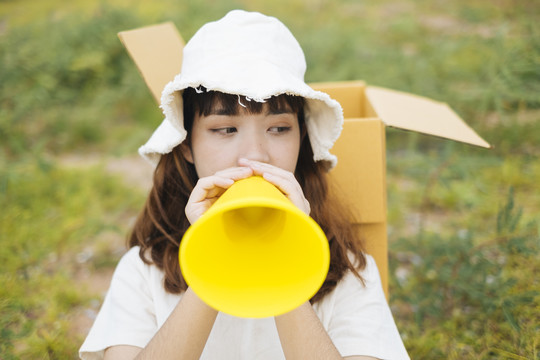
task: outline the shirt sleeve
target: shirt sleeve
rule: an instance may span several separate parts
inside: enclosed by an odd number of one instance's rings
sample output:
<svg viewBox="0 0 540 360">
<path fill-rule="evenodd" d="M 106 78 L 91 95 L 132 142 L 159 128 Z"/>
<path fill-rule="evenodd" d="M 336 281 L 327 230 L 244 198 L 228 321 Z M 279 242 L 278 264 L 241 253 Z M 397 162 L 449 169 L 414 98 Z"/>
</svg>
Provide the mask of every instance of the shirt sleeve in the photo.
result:
<svg viewBox="0 0 540 360">
<path fill-rule="evenodd" d="M 106 348 L 116 345 L 129 345 L 141 347 L 145 347 L 157 330 L 157 324 L 154 306 L 149 285 L 149 267 L 139 258 L 139 248 L 135 247 L 129 250 L 122 258 L 116 268 L 108 291 L 101 308 L 87 337 L 79 351 L 80 359 L 102 359 Z"/>
<path fill-rule="evenodd" d="M 359 273 L 364 279 L 365 285 L 350 271 L 345 275 L 321 306 L 321 310 L 325 312 L 322 319 L 323 324 L 327 329 L 329 335 L 342 356 L 365 355 L 387 360 L 394 360 L 409 359 L 408 355 L 397 328 L 384 294 L 376 264 L 371 256 L 367 256 L 367 264 L 365 269 Z"/>
</svg>

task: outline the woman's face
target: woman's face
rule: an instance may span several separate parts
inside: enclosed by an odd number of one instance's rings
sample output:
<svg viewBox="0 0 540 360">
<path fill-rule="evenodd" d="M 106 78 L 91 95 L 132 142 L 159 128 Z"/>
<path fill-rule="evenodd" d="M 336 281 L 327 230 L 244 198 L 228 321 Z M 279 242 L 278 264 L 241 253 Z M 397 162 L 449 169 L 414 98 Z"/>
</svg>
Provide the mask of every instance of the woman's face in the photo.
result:
<svg viewBox="0 0 540 360">
<path fill-rule="evenodd" d="M 238 159 L 244 158 L 270 164 L 294 173 L 299 153 L 301 137 L 297 114 L 289 110 L 282 110 L 275 112 L 269 111 L 269 106 L 265 103 L 260 113 L 251 113 L 242 108 L 235 114 L 227 113 L 224 107 L 216 104 L 209 115 L 195 115 L 191 135 L 191 146 L 184 151 L 187 160 L 194 164 L 199 178 L 212 175 L 221 170 L 232 167 L 238 166 Z"/>
</svg>

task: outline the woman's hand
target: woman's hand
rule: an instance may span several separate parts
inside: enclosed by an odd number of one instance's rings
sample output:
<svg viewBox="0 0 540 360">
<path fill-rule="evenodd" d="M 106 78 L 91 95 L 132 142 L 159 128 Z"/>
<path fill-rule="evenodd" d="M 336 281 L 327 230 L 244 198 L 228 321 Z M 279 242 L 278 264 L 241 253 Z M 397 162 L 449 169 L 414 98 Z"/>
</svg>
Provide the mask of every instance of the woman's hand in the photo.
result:
<svg viewBox="0 0 540 360">
<path fill-rule="evenodd" d="M 302 189 L 295 177 L 293 173 L 269 164 L 246 159 L 240 159 L 238 163 L 241 166 L 245 166 L 251 168 L 253 172 L 253 175 L 257 175 L 261 176 L 266 180 L 276 186 L 280 191 L 286 195 L 289 200 L 302 211 L 308 215 L 310 214 L 310 205 L 305 197 Z"/>
<path fill-rule="evenodd" d="M 253 171 L 250 167 L 244 166 L 229 168 L 218 172 L 211 176 L 200 178 L 194 188 L 188 200 L 185 211 L 188 221 L 192 224 L 202 216 L 210 207 L 235 181 L 249 177 L 253 175 Z"/>
</svg>

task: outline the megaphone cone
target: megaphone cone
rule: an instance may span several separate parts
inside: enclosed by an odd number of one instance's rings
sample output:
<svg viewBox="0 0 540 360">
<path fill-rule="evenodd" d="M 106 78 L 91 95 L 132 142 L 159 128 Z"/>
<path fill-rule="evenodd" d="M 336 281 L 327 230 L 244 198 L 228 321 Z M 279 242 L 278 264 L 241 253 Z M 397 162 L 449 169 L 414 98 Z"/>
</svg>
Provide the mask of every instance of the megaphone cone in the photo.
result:
<svg viewBox="0 0 540 360">
<path fill-rule="evenodd" d="M 296 207 L 275 187 L 261 177 L 253 177 L 235 182 L 214 204 L 209 210 L 187 230 L 181 242 L 179 257 L 182 273 L 187 283 L 200 298 L 215 309 L 239 317 L 261 318 L 280 315 L 292 310 L 311 298 L 318 290 L 326 278 L 330 259 L 328 243 L 324 233 L 315 221 Z"/>
</svg>

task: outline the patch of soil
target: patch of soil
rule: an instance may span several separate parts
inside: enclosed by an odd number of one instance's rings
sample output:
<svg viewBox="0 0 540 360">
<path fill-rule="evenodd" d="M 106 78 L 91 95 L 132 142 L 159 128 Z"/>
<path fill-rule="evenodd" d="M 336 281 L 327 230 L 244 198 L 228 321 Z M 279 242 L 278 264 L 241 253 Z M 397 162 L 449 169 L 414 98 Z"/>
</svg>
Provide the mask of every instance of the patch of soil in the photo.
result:
<svg viewBox="0 0 540 360">
<path fill-rule="evenodd" d="M 127 186 L 137 188 L 144 191 L 148 191 L 151 187 L 152 183 L 153 170 L 153 166 L 139 156 L 119 157 L 103 157 L 99 154 L 91 153 L 89 154 L 72 154 L 64 155 L 58 159 L 61 166 L 73 168 L 86 168 L 94 166 L 102 165 L 106 171 L 123 179 Z"/>
</svg>

